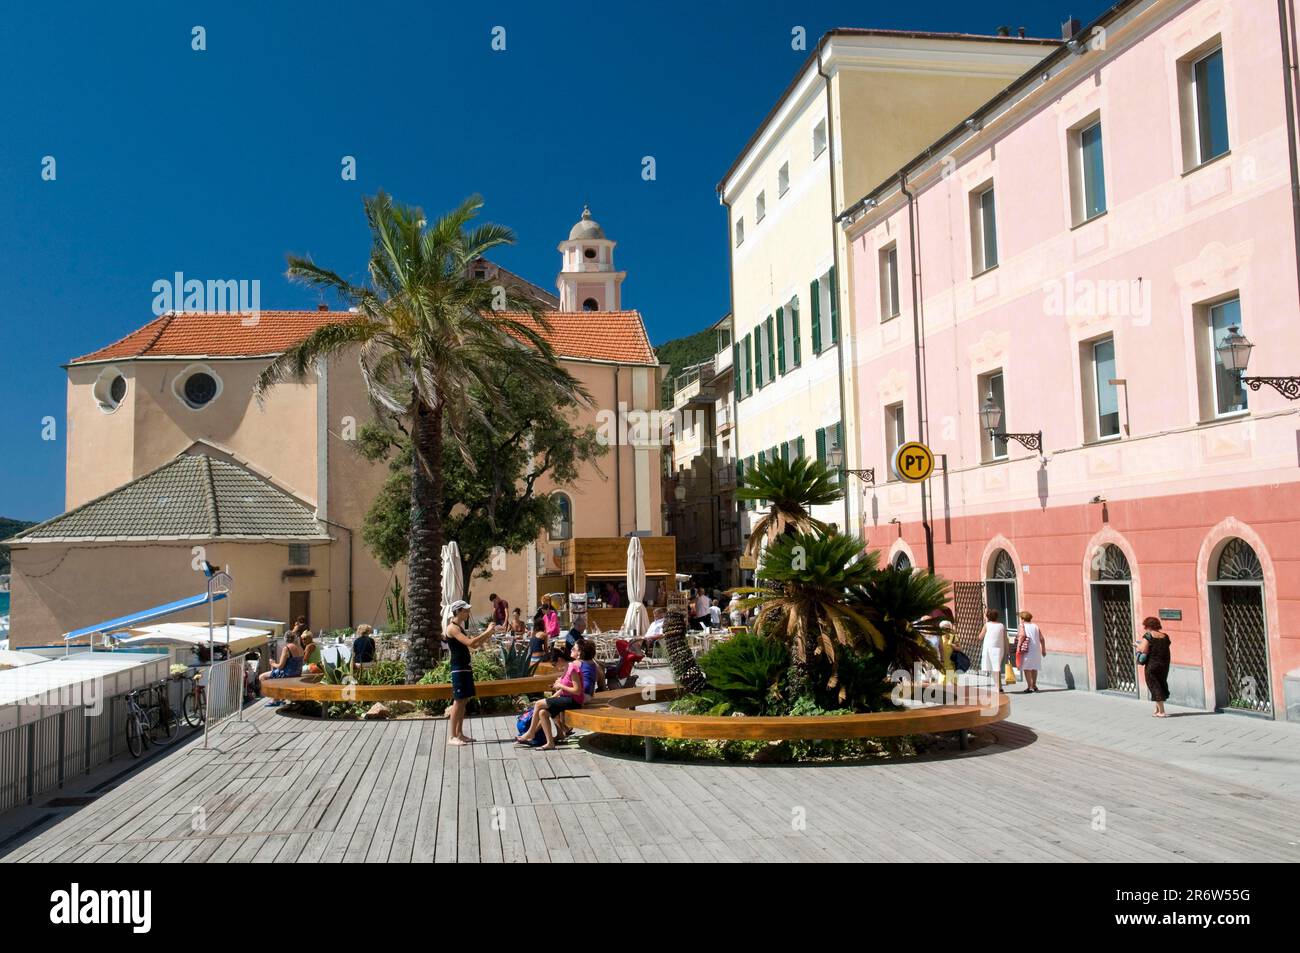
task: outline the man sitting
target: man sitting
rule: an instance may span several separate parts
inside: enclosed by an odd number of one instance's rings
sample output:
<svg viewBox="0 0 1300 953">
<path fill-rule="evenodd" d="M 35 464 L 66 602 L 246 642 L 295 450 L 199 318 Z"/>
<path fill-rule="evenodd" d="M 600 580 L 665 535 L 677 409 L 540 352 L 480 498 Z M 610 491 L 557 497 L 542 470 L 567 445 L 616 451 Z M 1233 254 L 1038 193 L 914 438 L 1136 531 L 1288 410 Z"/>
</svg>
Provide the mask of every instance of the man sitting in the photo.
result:
<svg viewBox="0 0 1300 953">
<path fill-rule="evenodd" d="M 375 642 L 373 636 L 373 628 L 368 624 L 361 624 L 357 629 L 351 648 L 351 662 L 354 668 L 372 663 L 375 656 Z"/>
</svg>

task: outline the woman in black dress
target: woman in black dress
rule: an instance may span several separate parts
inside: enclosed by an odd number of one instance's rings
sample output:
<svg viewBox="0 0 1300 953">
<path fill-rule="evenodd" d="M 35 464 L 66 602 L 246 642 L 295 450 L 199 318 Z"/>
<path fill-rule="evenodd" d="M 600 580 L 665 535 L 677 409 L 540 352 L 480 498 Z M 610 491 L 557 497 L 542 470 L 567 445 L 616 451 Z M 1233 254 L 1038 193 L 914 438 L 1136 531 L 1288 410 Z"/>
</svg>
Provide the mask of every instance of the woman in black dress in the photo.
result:
<svg viewBox="0 0 1300 953">
<path fill-rule="evenodd" d="M 1168 677 L 1170 666 L 1170 641 L 1168 636 L 1161 631 L 1162 627 L 1159 619 L 1155 617 L 1148 617 L 1143 621 L 1144 631 L 1138 650 L 1141 656 L 1139 662 L 1144 665 L 1145 679 L 1151 699 L 1156 705 L 1152 717 L 1167 718 L 1163 703 L 1169 698 Z"/>
</svg>

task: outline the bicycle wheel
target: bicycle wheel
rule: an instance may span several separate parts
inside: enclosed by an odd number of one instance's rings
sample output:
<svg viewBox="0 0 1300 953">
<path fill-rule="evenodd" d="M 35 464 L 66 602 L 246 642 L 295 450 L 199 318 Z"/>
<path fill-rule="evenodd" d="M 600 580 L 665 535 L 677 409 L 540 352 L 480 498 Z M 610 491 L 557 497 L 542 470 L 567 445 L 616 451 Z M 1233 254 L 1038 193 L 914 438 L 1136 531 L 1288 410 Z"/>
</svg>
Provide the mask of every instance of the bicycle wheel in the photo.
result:
<svg viewBox="0 0 1300 953">
<path fill-rule="evenodd" d="M 160 744 L 168 744 L 172 742 L 178 737 L 180 728 L 179 719 L 166 703 L 161 703 L 157 710 L 155 729 L 155 736 Z"/>
<path fill-rule="evenodd" d="M 133 757 L 140 757 L 146 743 L 147 730 L 142 719 L 135 715 L 128 713 L 126 725 L 127 743 L 128 749 Z"/>
<path fill-rule="evenodd" d="M 189 691 L 183 696 L 182 713 L 186 722 L 190 727 L 197 728 L 202 726 L 205 715 L 202 699 L 195 691 Z"/>
</svg>

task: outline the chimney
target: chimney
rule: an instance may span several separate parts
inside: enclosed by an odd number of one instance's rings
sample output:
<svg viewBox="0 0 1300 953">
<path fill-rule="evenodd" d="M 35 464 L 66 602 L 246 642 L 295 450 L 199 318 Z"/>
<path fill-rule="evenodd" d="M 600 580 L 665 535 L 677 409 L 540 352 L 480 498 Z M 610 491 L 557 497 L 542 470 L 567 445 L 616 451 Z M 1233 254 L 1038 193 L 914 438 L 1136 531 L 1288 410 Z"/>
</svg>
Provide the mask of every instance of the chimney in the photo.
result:
<svg viewBox="0 0 1300 953">
<path fill-rule="evenodd" d="M 1076 18 L 1071 16 L 1062 23 L 1061 31 L 1063 40 L 1068 40 L 1074 37 L 1079 31 L 1081 27 L 1080 21 Z"/>
<path fill-rule="evenodd" d="M 996 35 L 999 37 L 1010 37 L 1010 27 L 1006 25 L 999 25 L 996 30 Z"/>
<path fill-rule="evenodd" d="M 321 302 L 318 306 L 317 310 L 321 312 L 325 312 L 329 311 L 329 307 L 327 303 Z"/>
<path fill-rule="evenodd" d="M 1026 34 L 1026 29 L 1023 25 L 1018 28 L 1018 34 L 1019 38 L 1024 38 Z"/>
</svg>

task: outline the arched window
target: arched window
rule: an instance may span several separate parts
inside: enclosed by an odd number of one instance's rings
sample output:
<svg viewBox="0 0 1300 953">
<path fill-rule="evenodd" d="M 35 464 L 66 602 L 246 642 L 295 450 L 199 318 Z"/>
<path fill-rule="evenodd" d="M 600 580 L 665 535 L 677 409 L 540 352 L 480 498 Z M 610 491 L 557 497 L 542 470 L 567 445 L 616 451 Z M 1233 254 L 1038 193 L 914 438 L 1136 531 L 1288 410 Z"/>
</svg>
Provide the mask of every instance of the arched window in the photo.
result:
<svg viewBox="0 0 1300 953">
<path fill-rule="evenodd" d="M 1010 631 L 1018 630 L 1018 603 L 1016 587 L 1017 571 L 1013 560 L 1005 550 L 998 549 L 990 560 L 989 573 L 985 585 L 988 608 L 999 610 L 1001 620 Z"/>
<path fill-rule="evenodd" d="M 1097 551 L 1093 558 L 1093 581 L 1127 581 L 1132 578 L 1130 566 L 1123 552 L 1115 544 L 1106 544 Z"/>
<path fill-rule="evenodd" d="M 566 493 L 556 493 L 552 496 L 557 505 L 557 513 L 550 532 L 551 539 L 572 539 L 572 501 Z"/>
<path fill-rule="evenodd" d="M 895 556 L 892 562 L 892 566 L 895 570 L 904 571 L 909 571 L 913 568 L 911 560 L 906 551 L 900 551 Z"/>
<path fill-rule="evenodd" d="M 583 310 L 590 312 L 599 311 L 599 302 L 594 298 L 586 298 L 583 303 Z"/>
<path fill-rule="evenodd" d="M 1216 570 L 1216 581 L 1263 581 L 1262 567 L 1256 552 L 1241 538 L 1233 538 L 1225 545 L 1218 559 Z"/>
<path fill-rule="evenodd" d="M 201 410 L 219 397 L 223 387 L 221 379 L 209 366 L 197 364 L 184 369 L 173 381 L 173 392 L 180 401 L 192 410 Z"/>
<path fill-rule="evenodd" d="M 92 392 L 99 409 L 105 413 L 113 413 L 125 398 L 127 391 L 127 381 L 124 375 L 115 367 L 110 366 L 102 371 L 92 388 Z"/>
</svg>

